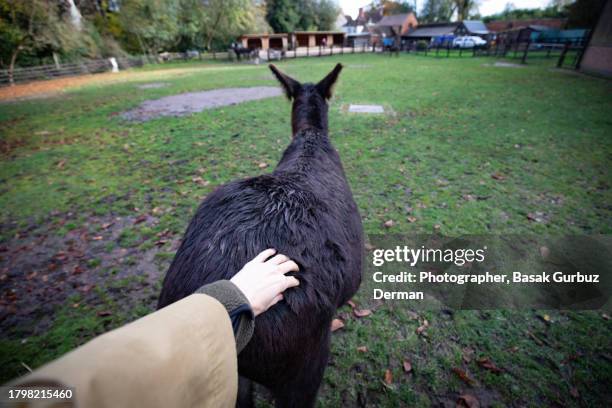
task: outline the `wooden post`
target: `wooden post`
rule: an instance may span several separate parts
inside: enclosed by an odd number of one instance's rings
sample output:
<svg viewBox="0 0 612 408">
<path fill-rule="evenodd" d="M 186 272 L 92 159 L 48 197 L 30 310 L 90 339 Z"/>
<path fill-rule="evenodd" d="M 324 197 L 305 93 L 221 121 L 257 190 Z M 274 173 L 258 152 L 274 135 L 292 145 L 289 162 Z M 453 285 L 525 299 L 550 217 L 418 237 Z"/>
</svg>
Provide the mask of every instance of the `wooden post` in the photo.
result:
<svg viewBox="0 0 612 408">
<path fill-rule="evenodd" d="M 565 44 L 562 52 L 557 63 L 557 68 L 562 68 L 566 54 L 569 49 L 569 42 L 566 42 Z"/>
<path fill-rule="evenodd" d="M 352 47 L 352 54 L 356 53 L 355 52 L 355 43 L 353 40 Z"/>
<path fill-rule="evenodd" d="M 528 52 L 530 44 L 530 41 L 527 41 L 526 45 L 521 61 L 522 64 L 525 64 L 526 62 Z"/>
<path fill-rule="evenodd" d="M 309 48 L 311 47 L 307 46 L 307 57 L 309 57 Z"/>
<path fill-rule="evenodd" d="M 333 56 L 333 43 L 330 47 L 330 56 Z"/>
<path fill-rule="evenodd" d="M 459 57 L 463 56 L 462 55 L 462 53 L 463 47 L 459 47 Z M 475 45 L 473 48 L 475 49 Z"/>
<path fill-rule="evenodd" d="M 450 44 L 447 44 L 447 59 L 450 55 Z"/>
<path fill-rule="evenodd" d="M 321 53 L 321 45 L 319 45 L 319 56 L 320 58 L 322 54 Z"/>
</svg>

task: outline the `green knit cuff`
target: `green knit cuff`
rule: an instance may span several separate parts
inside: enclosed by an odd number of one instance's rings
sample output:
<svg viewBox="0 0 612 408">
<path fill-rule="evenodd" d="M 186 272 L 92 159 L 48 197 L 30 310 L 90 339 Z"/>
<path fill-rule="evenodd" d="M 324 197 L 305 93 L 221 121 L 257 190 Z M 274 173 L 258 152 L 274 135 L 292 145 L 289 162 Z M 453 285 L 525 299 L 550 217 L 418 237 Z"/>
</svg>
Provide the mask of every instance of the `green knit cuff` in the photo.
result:
<svg viewBox="0 0 612 408">
<path fill-rule="evenodd" d="M 243 304 L 250 305 L 246 297 L 238 287 L 228 280 L 221 280 L 203 286 L 195 292 L 202 293 L 212 297 L 219 301 L 225 308 L 228 314 Z M 254 319 L 247 313 L 241 313 L 240 316 L 238 329 L 235 332 L 235 337 L 237 353 L 240 353 L 250 340 L 254 332 Z"/>
</svg>

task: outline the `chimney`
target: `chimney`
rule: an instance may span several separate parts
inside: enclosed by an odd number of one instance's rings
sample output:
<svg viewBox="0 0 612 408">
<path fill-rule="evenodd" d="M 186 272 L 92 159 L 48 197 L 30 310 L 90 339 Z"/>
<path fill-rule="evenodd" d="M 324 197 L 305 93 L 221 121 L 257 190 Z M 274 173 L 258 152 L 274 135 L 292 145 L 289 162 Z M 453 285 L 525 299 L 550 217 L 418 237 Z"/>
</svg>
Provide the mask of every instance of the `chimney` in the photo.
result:
<svg viewBox="0 0 612 408">
<path fill-rule="evenodd" d="M 365 14 L 363 8 L 364 7 L 360 7 L 359 9 L 359 13 L 357 19 L 360 20 L 365 20 L 366 16 L 365 18 Z"/>
</svg>

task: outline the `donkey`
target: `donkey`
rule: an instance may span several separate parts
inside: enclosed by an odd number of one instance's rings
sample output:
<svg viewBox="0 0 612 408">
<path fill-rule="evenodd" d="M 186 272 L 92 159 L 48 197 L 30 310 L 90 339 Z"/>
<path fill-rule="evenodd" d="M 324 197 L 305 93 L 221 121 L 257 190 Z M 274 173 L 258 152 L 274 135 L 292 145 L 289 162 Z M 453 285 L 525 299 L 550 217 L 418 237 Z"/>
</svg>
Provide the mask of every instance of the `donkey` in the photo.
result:
<svg viewBox="0 0 612 408">
<path fill-rule="evenodd" d="M 237 358 L 241 381 L 238 406 L 252 405 L 251 380 L 270 389 L 278 407 L 310 407 L 314 405 L 328 359 L 330 343 L 330 325 L 337 308 L 347 302 L 356 292 L 361 281 L 363 246 L 363 233 L 360 215 L 345 176 L 340 158 L 328 136 L 328 101 L 342 67 L 339 63 L 328 75 L 317 84 L 301 83 L 281 72 L 273 65 L 269 66 L 281 85 L 288 99 L 292 101 L 292 139 L 273 173 L 231 182 L 219 187 L 202 202 L 190 224 L 165 278 L 158 306 L 160 308 L 191 294 L 201 286 L 222 279 L 229 279 L 247 262 L 264 249 L 273 248 L 294 260 L 300 269 L 296 275 L 301 285 L 284 292 L 284 300 L 256 318 L 253 338 Z"/>
</svg>

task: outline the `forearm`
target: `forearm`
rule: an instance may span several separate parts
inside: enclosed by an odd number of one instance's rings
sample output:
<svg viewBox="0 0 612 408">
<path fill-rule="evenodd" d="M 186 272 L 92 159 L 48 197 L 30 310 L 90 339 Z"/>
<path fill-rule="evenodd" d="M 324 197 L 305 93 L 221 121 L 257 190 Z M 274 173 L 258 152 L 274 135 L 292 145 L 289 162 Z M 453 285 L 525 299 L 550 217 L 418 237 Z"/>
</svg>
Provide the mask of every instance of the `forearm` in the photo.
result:
<svg viewBox="0 0 612 408">
<path fill-rule="evenodd" d="M 234 406 L 237 387 L 237 361 L 230 319 L 220 302 L 204 294 L 194 294 L 125 326 L 100 336 L 62 357 L 13 382 L 13 385 L 35 384 L 42 381 L 52 381 L 74 388 L 78 406 L 110 407 L 121 406 L 195 406 L 205 400 L 207 406 Z"/>
</svg>

